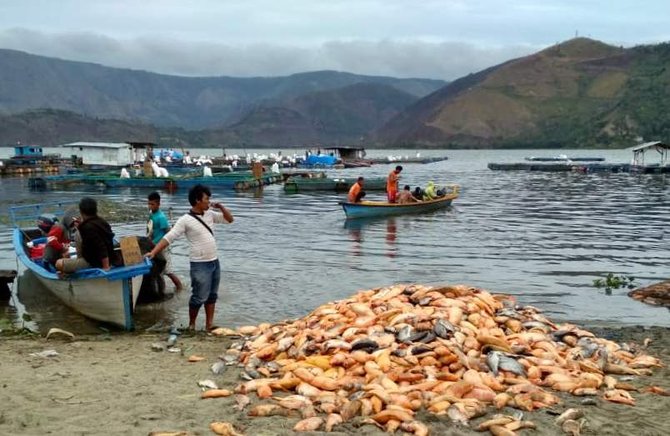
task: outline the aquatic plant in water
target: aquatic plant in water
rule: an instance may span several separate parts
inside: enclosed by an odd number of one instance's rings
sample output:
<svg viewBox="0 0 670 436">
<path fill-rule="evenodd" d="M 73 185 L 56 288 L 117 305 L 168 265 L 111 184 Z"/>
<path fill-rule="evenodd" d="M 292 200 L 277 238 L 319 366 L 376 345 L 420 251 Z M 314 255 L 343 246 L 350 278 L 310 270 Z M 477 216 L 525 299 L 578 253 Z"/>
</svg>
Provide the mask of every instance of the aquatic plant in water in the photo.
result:
<svg viewBox="0 0 670 436">
<path fill-rule="evenodd" d="M 613 289 L 619 289 L 623 288 L 632 289 L 636 287 L 634 283 L 635 278 L 633 276 L 619 275 L 615 275 L 612 273 L 608 273 L 606 277 L 593 280 L 593 285 L 599 289 L 604 288 L 607 295 L 611 295 Z"/>
</svg>

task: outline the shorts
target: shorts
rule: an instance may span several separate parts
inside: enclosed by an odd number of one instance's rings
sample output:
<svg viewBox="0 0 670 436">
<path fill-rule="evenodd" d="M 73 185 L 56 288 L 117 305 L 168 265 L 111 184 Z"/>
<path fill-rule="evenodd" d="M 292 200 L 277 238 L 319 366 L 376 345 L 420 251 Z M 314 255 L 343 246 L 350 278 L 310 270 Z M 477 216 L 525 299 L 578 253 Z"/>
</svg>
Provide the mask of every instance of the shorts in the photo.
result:
<svg viewBox="0 0 670 436">
<path fill-rule="evenodd" d="M 387 192 L 388 202 L 392 203 L 396 203 L 397 191 L 389 191 Z"/>
<path fill-rule="evenodd" d="M 218 289 L 220 281 L 220 264 L 218 259 L 206 262 L 190 262 L 190 273 L 192 292 L 189 302 L 189 308 L 198 309 L 204 304 L 211 304 L 215 303 L 218 297 Z"/>
<path fill-rule="evenodd" d="M 90 264 L 82 257 L 77 257 L 73 258 L 63 258 L 63 273 L 72 273 L 82 269 L 91 268 Z"/>
<path fill-rule="evenodd" d="M 166 263 L 163 272 L 163 274 L 167 275 L 170 274 L 174 274 L 173 267 L 172 268 L 171 254 L 169 248 L 164 250 L 161 253 Z"/>
</svg>

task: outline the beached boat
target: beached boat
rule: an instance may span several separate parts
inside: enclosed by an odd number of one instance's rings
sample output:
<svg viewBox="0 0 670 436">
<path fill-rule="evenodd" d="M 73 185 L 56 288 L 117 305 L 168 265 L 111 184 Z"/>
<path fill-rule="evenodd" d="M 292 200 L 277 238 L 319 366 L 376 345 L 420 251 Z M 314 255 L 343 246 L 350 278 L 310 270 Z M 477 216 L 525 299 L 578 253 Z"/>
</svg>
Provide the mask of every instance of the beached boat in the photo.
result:
<svg viewBox="0 0 670 436">
<path fill-rule="evenodd" d="M 347 219 L 365 218 L 429 212 L 441 209 L 451 205 L 452 201 L 458 198 L 459 188 L 457 185 L 452 185 L 446 195 L 432 200 L 413 203 L 408 203 L 402 204 L 379 201 L 363 201 L 358 203 L 342 202 L 341 203 Z"/>
<path fill-rule="evenodd" d="M 347 178 L 330 178 L 320 177 L 316 178 L 298 177 L 291 177 L 285 181 L 284 186 L 285 192 L 324 191 L 328 191 L 345 192 L 349 190 L 353 184 L 357 181 L 357 177 Z M 382 191 L 386 189 L 386 177 L 378 177 L 376 178 L 365 178 L 363 189 L 367 191 Z"/>
<path fill-rule="evenodd" d="M 41 261 L 40 245 L 45 243 L 46 239 L 35 225 L 38 216 L 45 213 L 52 213 L 57 216 L 62 216 L 64 212 L 72 203 L 46 203 L 41 204 L 10 207 L 10 213 L 13 224 L 13 243 L 16 254 L 23 265 L 33 273 L 42 284 L 66 305 L 72 309 L 90 318 L 115 325 L 128 330 L 134 329 L 133 314 L 144 275 L 149 273 L 152 263 L 147 259 L 143 259 L 141 263 L 129 266 L 114 267 L 107 271 L 95 268 L 81 270 L 62 279 L 55 273 L 46 268 Z"/>
</svg>

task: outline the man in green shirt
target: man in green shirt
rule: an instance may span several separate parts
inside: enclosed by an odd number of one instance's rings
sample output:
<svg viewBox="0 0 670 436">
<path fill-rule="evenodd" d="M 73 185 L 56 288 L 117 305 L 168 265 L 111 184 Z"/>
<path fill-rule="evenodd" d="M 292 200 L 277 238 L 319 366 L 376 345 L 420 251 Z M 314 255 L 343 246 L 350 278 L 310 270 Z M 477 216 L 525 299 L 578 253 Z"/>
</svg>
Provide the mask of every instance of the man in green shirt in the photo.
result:
<svg viewBox="0 0 670 436">
<path fill-rule="evenodd" d="M 160 194 L 157 192 L 153 192 L 148 195 L 148 207 L 150 211 L 150 215 L 147 224 L 147 235 L 155 246 L 170 229 L 170 225 L 166 216 L 160 208 Z M 183 290 L 182 284 L 178 276 L 172 270 L 172 264 L 169 250 L 165 250 L 162 254 L 165 258 L 166 264 L 164 272 L 172 281 L 177 291 Z"/>
</svg>

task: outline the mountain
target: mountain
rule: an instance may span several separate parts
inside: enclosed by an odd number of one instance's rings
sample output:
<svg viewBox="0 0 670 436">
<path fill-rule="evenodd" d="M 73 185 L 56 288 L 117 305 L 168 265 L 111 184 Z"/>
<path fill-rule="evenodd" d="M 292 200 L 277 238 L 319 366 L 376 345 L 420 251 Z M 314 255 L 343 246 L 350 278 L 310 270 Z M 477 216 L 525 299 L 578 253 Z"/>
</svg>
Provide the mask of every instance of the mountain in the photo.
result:
<svg viewBox="0 0 670 436">
<path fill-rule="evenodd" d="M 280 105 L 263 104 L 249 111 L 243 119 L 225 129 L 217 131 L 210 131 L 209 142 L 236 144 L 254 144 L 266 146 L 273 145 L 287 146 L 320 142 L 334 144 L 346 142 L 358 142 L 366 138 L 368 134 L 388 121 L 416 100 L 415 96 L 396 89 L 390 85 L 371 83 L 360 83 L 336 89 L 310 93 L 284 102 Z"/>
<path fill-rule="evenodd" d="M 639 138 L 670 140 L 670 43 L 624 49 L 585 38 L 575 38 L 526 57 L 515 59 L 454 81 L 412 105 L 377 131 L 376 139 L 379 143 L 396 146 L 480 148 L 523 147 L 607 147 L 633 145 Z"/>
<path fill-rule="evenodd" d="M 314 93 L 329 91 L 361 83 L 385 85 L 390 89 L 407 93 L 418 99 L 443 86 L 445 82 L 439 80 L 419 79 L 400 79 L 389 77 L 365 76 L 333 71 L 310 72 L 281 77 L 236 78 L 232 77 L 179 77 L 127 69 L 111 68 L 96 64 L 70 61 L 33 55 L 13 50 L 0 50 L 0 113 L 7 115 L 38 109 L 57 109 L 81 114 L 90 117 L 136 121 L 164 127 L 179 127 L 189 129 L 199 129 L 221 127 L 236 123 L 247 115 L 248 111 L 261 105 L 275 105 Z"/>
<path fill-rule="evenodd" d="M 20 142 L 26 144 L 37 144 L 45 146 L 54 146 L 71 142 L 82 141 L 97 141 L 122 142 L 131 140 L 141 142 L 155 142 L 161 135 L 161 131 L 152 125 L 119 120 L 97 119 L 66 111 L 48 109 L 29 111 L 14 115 L 0 116 L 0 145 L 11 145 Z"/>
</svg>

